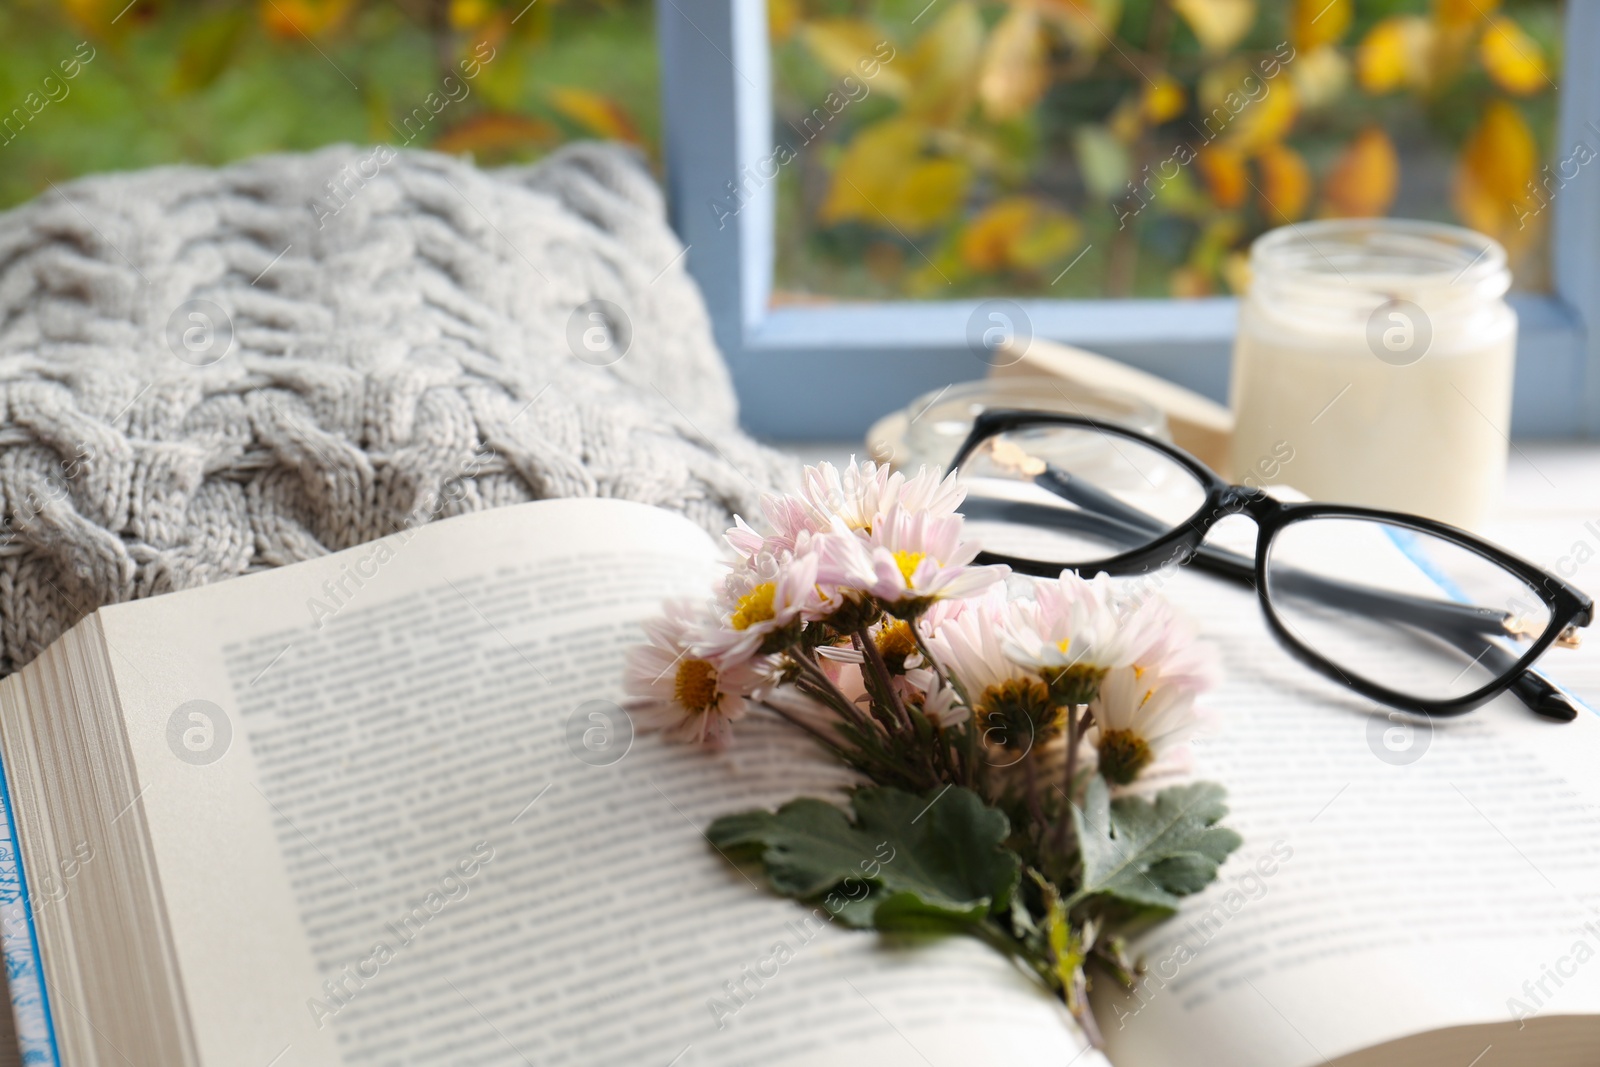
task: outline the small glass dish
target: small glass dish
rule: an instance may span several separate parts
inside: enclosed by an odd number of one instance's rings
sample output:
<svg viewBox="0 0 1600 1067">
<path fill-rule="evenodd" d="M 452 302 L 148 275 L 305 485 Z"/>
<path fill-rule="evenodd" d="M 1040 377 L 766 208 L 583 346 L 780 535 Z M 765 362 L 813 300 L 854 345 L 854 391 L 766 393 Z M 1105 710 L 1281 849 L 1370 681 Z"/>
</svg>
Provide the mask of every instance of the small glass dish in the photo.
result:
<svg viewBox="0 0 1600 1067">
<path fill-rule="evenodd" d="M 881 418 L 869 429 L 866 441 L 868 454 L 874 461 L 912 473 L 921 467 L 944 468 L 965 440 L 979 414 L 989 409 L 1023 409 L 1089 417 L 1110 421 L 1164 441 L 1172 440 L 1162 411 L 1130 394 L 1094 389 L 1064 379 L 1045 376 L 1018 376 L 955 383 L 920 396 L 904 409 Z"/>
</svg>

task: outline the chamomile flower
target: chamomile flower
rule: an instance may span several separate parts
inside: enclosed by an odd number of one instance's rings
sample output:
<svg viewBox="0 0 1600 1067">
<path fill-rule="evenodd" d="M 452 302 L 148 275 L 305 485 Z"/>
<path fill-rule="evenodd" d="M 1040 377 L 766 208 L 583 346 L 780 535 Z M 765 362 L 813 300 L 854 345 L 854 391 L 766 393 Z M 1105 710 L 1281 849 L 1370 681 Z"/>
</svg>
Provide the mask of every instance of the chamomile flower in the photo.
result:
<svg viewBox="0 0 1600 1067">
<path fill-rule="evenodd" d="M 1143 631 L 1124 625 L 1115 586 L 1104 573 L 1090 582 L 1067 570 L 1056 579 L 1037 583 L 1032 599 L 1019 601 L 1003 640 L 1006 654 L 1016 662 L 1037 672 L 1064 703 L 1079 704 L 1089 702 L 1108 670 L 1133 663 L 1141 647 L 1135 639 L 1147 640 Z"/>
<path fill-rule="evenodd" d="M 667 602 L 664 615 L 643 624 L 649 642 L 629 648 L 624 673 L 625 706 L 641 730 L 659 732 L 671 740 L 723 748 L 731 737 L 731 724 L 746 715 L 750 698 L 771 683 L 767 660 L 707 657 L 696 650 L 704 635 L 717 624 L 699 605 L 686 601 Z"/>
<path fill-rule="evenodd" d="M 841 470 L 828 463 L 806 468 L 804 476 L 804 500 L 810 507 L 830 520 L 837 517 L 851 531 L 870 533 L 880 519 L 896 508 L 941 516 L 955 515 L 965 495 L 953 472 L 941 478 L 939 472 L 923 467 L 911 478 L 869 461 L 853 460 Z"/>
<path fill-rule="evenodd" d="M 867 629 L 874 645 L 892 674 L 904 674 L 909 668 L 921 665 L 921 655 L 909 622 L 887 616 Z M 865 661 L 864 653 L 852 643 L 821 646 L 816 651 L 821 660 L 834 662 L 860 664 Z"/>
<path fill-rule="evenodd" d="M 1148 597 L 1132 612 L 1125 615 L 1123 624 L 1128 633 L 1128 642 L 1133 651 L 1132 662 L 1135 667 L 1157 670 L 1167 682 L 1183 685 L 1200 692 L 1214 688 L 1218 681 L 1218 657 L 1212 647 L 1199 640 L 1191 622 L 1180 614 L 1164 597 Z"/>
<path fill-rule="evenodd" d="M 856 590 L 881 602 L 891 613 L 904 617 L 916 614 L 938 599 L 972 596 L 999 581 L 1007 571 L 1004 567 L 970 565 L 979 550 L 977 543 L 961 541 L 962 518 L 958 515 L 941 516 L 895 508 L 879 518 L 869 538 L 861 539 L 838 531 L 824 540 L 819 574 L 825 584 Z"/>
<path fill-rule="evenodd" d="M 939 470 L 922 467 L 916 475 L 909 478 L 899 490 L 893 503 L 906 510 L 942 516 L 956 514 L 965 498 L 965 489 L 958 480 L 957 472 L 953 470 L 941 478 Z"/>
<path fill-rule="evenodd" d="M 1006 600 L 1003 586 L 996 585 L 983 595 L 967 603 L 960 613 L 947 617 L 926 637 L 934 658 L 944 666 L 968 697 L 982 737 L 987 744 L 1025 754 L 1061 729 L 1062 709 L 1038 674 L 1005 654 L 1001 636 L 1014 609 Z"/>
<path fill-rule="evenodd" d="M 747 524 L 742 516 L 735 515 L 735 525 L 728 529 L 723 538 L 739 557 L 748 560 L 758 556 L 767 546 L 767 538 Z"/>
<path fill-rule="evenodd" d="M 895 677 L 894 682 L 903 700 L 910 706 L 914 705 L 931 721 L 945 729 L 966 721 L 970 716 L 970 711 L 960 700 L 953 687 L 942 684 L 935 671 L 925 667 L 909 669 L 904 675 Z"/>
<path fill-rule="evenodd" d="M 1108 670 L 1090 707 L 1095 723 L 1093 743 L 1098 755 L 1099 773 L 1111 784 L 1125 786 L 1190 738 L 1205 722 L 1196 705 L 1197 690 L 1180 682 L 1162 678 L 1158 671 L 1128 666 Z"/>
<path fill-rule="evenodd" d="M 867 531 L 903 481 L 903 476 L 896 475 L 886 466 L 880 466 L 870 461 L 857 462 L 853 459 L 842 470 L 827 462 L 806 468 L 803 475 L 803 498 L 810 507 L 831 520 L 836 519 L 850 531 Z"/>
<path fill-rule="evenodd" d="M 804 498 L 792 495 L 764 494 L 761 498 L 762 513 L 772 533 L 763 534 L 752 527 L 740 516 L 735 516 L 735 525 L 725 533 L 725 540 L 742 559 L 750 560 L 764 553 L 782 556 L 800 551 L 800 543 L 804 538 L 828 530 L 830 523 L 829 517 L 811 506 Z"/>
<path fill-rule="evenodd" d="M 700 651 L 709 656 L 742 659 L 758 654 L 776 652 L 790 630 L 798 630 L 803 612 L 819 610 L 821 595 L 817 583 L 818 556 L 809 552 L 784 558 L 765 552 L 734 567 L 725 579 L 721 602 L 725 624 L 706 633 L 699 645 Z"/>
</svg>

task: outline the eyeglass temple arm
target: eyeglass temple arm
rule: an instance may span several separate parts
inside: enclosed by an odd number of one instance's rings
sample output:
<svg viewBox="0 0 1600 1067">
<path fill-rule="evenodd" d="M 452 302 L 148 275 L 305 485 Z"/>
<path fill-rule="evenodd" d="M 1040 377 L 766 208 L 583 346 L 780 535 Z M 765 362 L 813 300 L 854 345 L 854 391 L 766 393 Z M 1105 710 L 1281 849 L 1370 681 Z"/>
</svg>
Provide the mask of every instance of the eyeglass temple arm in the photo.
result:
<svg viewBox="0 0 1600 1067">
<path fill-rule="evenodd" d="M 1320 579 L 1292 570 L 1286 576 L 1292 589 L 1342 607 L 1372 607 L 1375 601 L 1397 617 L 1443 636 L 1466 654 L 1482 640 L 1482 633 L 1501 634 L 1504 616 L 1487 609 L 1381 591 Z M 1083 482 L 1075 482 L 1058 469 L 1049 466 L 1034 480 L 1043 488 L 1088 510 L 1072 513 L 1023 504 L 1030 511 L 1038 511 L 1035 521 L 1045 519 L 1058 524 L 1068 514 L 1079 520 L 1072 525 L 1100 526 L 1103 531 L 1113 527 L 1144 536 L 1161 531 L 1162 523 Z M 1579 713 L 1574 701 L 1540 673 L 1530 668 L 1514 681 L 1510 688 L 1535 713 L 1560 721 L 1572 721 Z M 1236 553 L 1202 543 L 1189 561 L 1198 568 L 1253 587 L 1256 581 L 1253 560 Z M 1510 651 L 1491 643 L 1489 657 L 1502 671 L 1514 664 Z M 1395 612 L 1402 605 L 1409 610 Z"/>
<path fill-rule="evenodd" d="M 1484 633 L 1503 634 L 1506 614 L 1492 609 L 1396 592 L 1325 578 L 1283 566 L 1274 570 L 1274 584 L 1283 590 L 1350 610 L 1382 607 L 1391 617 L 1415 625 L 1440 628 L 1471 628 Z M 1058 496 L 1146 536 L 1165 532 L 1165 523 L 1050 465 L 1034 479 L 1036 484 Z M 1255 563 L 1248 557 L 1202 543 L 1195 551 L 1194 563 L 1207 571 L 1255 585 Z"/>
</svg>

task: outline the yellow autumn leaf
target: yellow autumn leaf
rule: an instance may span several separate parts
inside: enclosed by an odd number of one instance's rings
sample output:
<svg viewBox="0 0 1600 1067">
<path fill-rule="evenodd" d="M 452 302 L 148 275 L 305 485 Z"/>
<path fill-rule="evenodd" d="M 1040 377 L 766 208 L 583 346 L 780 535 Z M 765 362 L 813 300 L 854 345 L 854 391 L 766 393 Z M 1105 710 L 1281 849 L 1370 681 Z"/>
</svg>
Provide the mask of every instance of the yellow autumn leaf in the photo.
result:
<svg viewBox="0 0 1600 1067">
<path fill-rule="evenodd" d="M 1339 101 L 1347 89 L 1351 73 L 1351 63 L 1343 51 L 1336 46 L 1326 45 L 1300 54 L 1287 69 L 1298 101 L 1304 110 L 1314 110 Z"/>
<path fill-rule="evenodd" d="M 981 273 L 995 273 L 1009 266 L 1009 250 L 1031 222 L 1034 212 L 1032 200 L 1027 197 L 1013 197 L 996 201 L 983 209 L 970 221 L 962 234 L 959 247 L 961 260 L 971 270 Z"/>
<path fill-rule="evenodd" d="M 1548 71 L 1541 47 L 1516 22 L 1506 17 L 1493 17 L 1485 30 L 1480 43 L 1480 58 L 1491 78 L 1505 91 L 1518 95 L 1528 95 L 1549 85 Z"/>
<path fill-rule="evenodd" d="M 970 169 L 963 161 L 936 157 L 919 162 L 898 181 L 883 211 L 896 226 L 912 232 L 923 231 L 949 219 L 962 205 L 970 179 Z"/>
<path fill-rule="evenodd" d="M 1173 6 L 1189 26 L 1205 52 L 1215 55 L 1226 53 L 1242 40 L 1253 24 L 1257 13 L 1255 0 L 1173 0 Z"/>
<path fill-rule="evenodd" d="M 566 86 L 553 89 L 550 94 L 550 101 L 555 110 L 587 131 L 605 139 L 641 144 L 642 138 L 631 118 L 617 101 L 597 92 L 575 86 Z"/>
<path fill-rule="evenodd" d="M 1019 6 L 1011 9 L 996 25 L 983 51 L 978 91 L 986 116 L 997 123 L 1025 115 L 1041 99 L 1049 84 L 1048 55 L 1038 13 L 1031 6 Z"/>
<path fill-rule="evenodd" d="M 483 25 L 494 15 L 495 9 L 490 0 L 450 0 L 448 11 L 448 20 L 452 28 L 458 30 L 471 30 Z"/>
<path fill-rule="evenodd" d="M 290 39 L 314 38 L 327 33 L 339 25 L 352 8 L 354 0 L 261 0 L 258 9 L 259 20 L 269 33 L 281 38 Z"/>
<path fill-rule="evenodd" d="M 977 273 L 994 273 L 1006 270 L 1037 270 L 1057 260 L 1077 246 L 1081 232 L 1076 220 L 1059 208 L 1028 196 L 1014 196 L 995 201 L 977 214 L 962 233 L 959 248 L 961 262 Z"/>
<path fill-rule="evenodd" d="M 1196 157 L 1196 165 L 1205 182 L 1212 201 L 1218 208 L 1231 209 L 1243 204 L 1249 185 L 1245 155 L 1235 148 L 1222 144 L 1213 144 L 1201 150 Z"/>
<path fill-rule="evenodd" d="M 1256 158 L 1261 175 L 1260 194 L 1262 214 L 1277 225 L 1298 220 L 1305 215 L 1312 194 L 1312 179 L 1310 169 L 1303 157 L 1290 147 L 1280 144 L 1267 146 Z"/>
<path fill-rule="evenodd" d="M 828 226 L 852 219 L 863 220 L 878 218 L 878 205 L 887 203 L 901 178 L 920 158 L 927 133 L 920 124 L 901 118 L 894 118 L 875 123 L 860 130 L 849 143 L 833 170 L 829 193 L 820 210 L 821 221 Z"/>
<path fill-rule="evenodd" d="M 433 150 L 448 154 L 471 153 L 478 157 L 493 156 L 534 148 L 546 148 L 560 141 L 560 132 L 550 123 L 541 119 L 494 111 L 480 112 L 450 128 L 430 146 Z"/>
<path fill-rule="evenodd" d="M 903 97 L 907 88 L 907 77 L 897 58 L 884 62 L 885 56 L 894 56 L 893 46 L 882 29 L 867 21 L 857 19 L 839 18 L 807 22 L 800 31 L 801 39 L 820 64 L 832 74 L 841 77 L 868 78 L 867 71 L 874 71 L 869 78 L 875 90 L 879 89 L 896 98 Z"/>
<path fill-rule="evenodd" d="M 117 12 L 111 9 L 109 0 L 61 0 L 61 5 L 69 20 L 85 32 L 101 32 L 103 27 L 109 26 L 110 20 Z"/>
<path fill-rule="evenodd" d="M 1144 88 L 1139 108 L 1145 120 L 1154 125 L 1166 122 L 1182 114 L 1187 102 L 1186 94 L 1180 82 L 1165 73 L 1158 73 Z"/>
<path fill-rule="evenodd" d="M 1520 230 L 1516 216 L 1526 208 L 1523 202 L 1528 184 L 1535 178 L 1539 165 L 1539 152 L 1533 133 L 1516 107 L 1502 99 L 1488 105 L 1482 118 L 1464 144 L 1456 172 L 1453 197 L 1457 213 L 1467 225 L 1495 237 L 1505 239 Z"/>
<path fill-rule="evenodd" d="M 1285 77 L 1265 78 L 1249 60 L 1241 56 L 1215 64 L 1202 74 L 1196 87 L 1199 115 L 1195 126 L 1196 132 L 1209 139 L 1224 139 L 1243 149 L 1252 149 L 1281 138 L 1292 125 L 1298 110 L 1291 79 Z"/>
<path fill-rule="evenodd" d="M 972 104 L 984 42 L 984 25 L 976 5 L 968 0 L 950 5 L 917 41 L 905 63 L 910 86 L 906 100 L 907 111 L 939 126 L 954 125 L 965 116 Z"/>
<path fill-rule="evenodd" d="M 1042 17 L 1053 23 L 1076 51 L 1093 57 L 1112 46 L 1122 14 L 1122 0 L 1033 0 Z"/>
<path fill-rule="evenodd" d="M 1353 0 L 1296 0 L 1290 21 L 1293 44 L 1298 52 L 1309 52 L 1324 46 L 1339 43 L 1349 29 L 1354 13 Z"/>
<path fill-rule="evenodd" d="M 1012 261 L 1018 269 L 1036 271 L 1061 259 L 1081 244 L 1082 230 L 1076 220 L 1061 210 L 1051 209 L 1041 214 L 1033 227 L 1023 234 L 1011 250 Z"/>
<path fill-rule="evenodd" d="M 1283 139 L 1293 126 L 1299 111 L 1292 80 L 1280 78 L 1264 83 L 1262 95 L 1239 112 L 1229 128 L 1227 138 L 1232 145 L 1246 152 L 1251 152 Z"/>
<path fill-rule="evenodd" d="M 776 42 L 787 41 L 799 25 L 802 15 L 799 0 L 767 0 L 767 12 L 768 32 L 771 39 Z"/>
<path fill-rule="evenodd" d="M 1447 29 L 1471 26 L 1495 11 L 1499 6 L 1499 0 L 1434 0 L 1433 9 L 1433 19 L 1442 28 Z"/>
<path fill-rule="evenodd" d="M 1421 88 L 1427 84 L 1430 72 L 1430 61 L 1435 38 L 1435 27 L 1425 18 L 1417 16 L 1397 16 L 1384 19 L 1372 27 L 1360 43 L 1356 52 L 1358 81 L 1364 91 L 1372 95 L 1381 95 L 1402 88 Z"/>
<path fill-rule="evenodd" d="M 907 231 L 922 231 L 951 217 L 960 207 L 970 181 L 971 167 L 962 160 L 924 156 L 928 130 L 916 121 L 896 117 L 868 126 L 854 137 L 834 169 L 829 194 L 820 212 L 821 221 L 830 225 L 854 219 L 874 226 L 888 223 Z"/>
<path fill-rule="evenodd" d="M 1194 167 L 1179 167 L 1171 178 L 1167 178 L 1167 168 L 1163 164 L 1155 169 L 1156 176 L 1163 182 L 1158 189 L 1163 214 L 1175 217 L 1199 220 L 1209 217 L 1214 211 L 1214 206 L 1207 192 L 1200 187 L 1204 175 L 1197 175 Z M 1120 217 L 1122 212 L 1137 206 L 1137 201 L 1125 200 L 1112 208 Z"/>
<path fill-rule="evenodd" d="M 1381 127 L 1369 126 L 1356 135 L 1330 169 L 1323 183 L 1324 213 L 1338 217 L 1376 217 L 1386 213 L 1399 189 L 1399 157 L 1389 136 Z"/>
</svg>

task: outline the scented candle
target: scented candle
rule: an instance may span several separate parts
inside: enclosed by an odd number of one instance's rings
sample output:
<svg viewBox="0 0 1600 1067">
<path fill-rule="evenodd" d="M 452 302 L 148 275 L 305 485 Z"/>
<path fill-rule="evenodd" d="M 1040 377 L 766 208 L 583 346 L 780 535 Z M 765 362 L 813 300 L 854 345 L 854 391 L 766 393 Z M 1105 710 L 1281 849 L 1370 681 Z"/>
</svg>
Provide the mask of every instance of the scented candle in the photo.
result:
<svg viewBox="0 0 1600 1067">
<path fill-rule="evenodd" d="M 1236 474 L 1292 485 L 1316 499 L 1409 511 L 1467 527 L 1479 525 L 1499 499 L 1505 471 L 1517 318 L 1504 299 L 1510 280 L 1503 248 L 1487 237 L 1458 227 L 1406 220 L 1361 219 L 1312 222 L 1271 230 L 1252 245 L 1250 289 L 1241 306 L 1233 362 L 1232 401 L 1236 422 L 1232 456 Z"/>
</svg>

